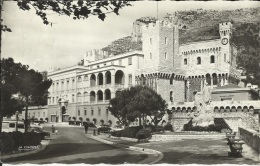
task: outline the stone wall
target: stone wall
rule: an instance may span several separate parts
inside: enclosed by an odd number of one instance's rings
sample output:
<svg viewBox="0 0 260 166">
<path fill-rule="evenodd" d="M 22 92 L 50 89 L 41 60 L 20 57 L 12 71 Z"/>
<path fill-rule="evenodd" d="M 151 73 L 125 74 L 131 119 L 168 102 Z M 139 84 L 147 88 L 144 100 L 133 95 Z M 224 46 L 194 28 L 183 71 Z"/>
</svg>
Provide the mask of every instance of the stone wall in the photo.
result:
<svg viewBox="0 0 260 166">
<path fill-rule="evenodd" d="M 239 126 L 239 130 L 240 138 L 244 140 L 245 142 L 259 153 L 260 153 L 260 134 L 258 132 L 248 129 L 240 127 Z"/>
<path fill-rule="evenodd" d="M 179 117 L 173 117 L 172 121 L 171 125 L 172 124 L 174 132 L 182 131 L 183 130 L 183 126 L 189 122 L 191 118 Z"/>
<path fill-rule="evenodd" d="M 257 130 L 259 129 L 258 119 L 258 115 L 253 113 L 254 112 L 233 112 L 225 113 L 227 112 L 222 113 L 217 112 L 213 113 L 213 115 L 214 118 L 223 118 L 233 131 L 238 131 L 238 128 L 242 126 L 256 131 Z M 188 123 L 191 118 L 190 113 L 191 112 L 184 112 L 180 110 L 175 110 L 178 112 L 173 112 L 170 118 L 168 119 L 172 119 L 171 122 L 175 131 L 181 131 L 183 128 L 184 124 Z"/>
</svg>

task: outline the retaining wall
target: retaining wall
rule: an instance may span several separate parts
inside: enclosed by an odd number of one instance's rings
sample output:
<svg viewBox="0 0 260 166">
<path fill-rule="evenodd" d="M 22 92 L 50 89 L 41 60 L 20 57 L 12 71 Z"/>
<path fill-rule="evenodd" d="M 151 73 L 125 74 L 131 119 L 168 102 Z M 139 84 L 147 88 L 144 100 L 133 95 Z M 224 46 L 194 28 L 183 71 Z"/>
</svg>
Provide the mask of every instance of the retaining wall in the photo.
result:
<svg viewBox="0 0 260 166">
<path fill-rule="evenodd" d="M 239 127 L 240 138 L 244 140 L 245 142 L 259 153 L 260 153 L 260 134 L 256 131 L 250 129 L 246 129 L 241 127 Z"/>
</svg>

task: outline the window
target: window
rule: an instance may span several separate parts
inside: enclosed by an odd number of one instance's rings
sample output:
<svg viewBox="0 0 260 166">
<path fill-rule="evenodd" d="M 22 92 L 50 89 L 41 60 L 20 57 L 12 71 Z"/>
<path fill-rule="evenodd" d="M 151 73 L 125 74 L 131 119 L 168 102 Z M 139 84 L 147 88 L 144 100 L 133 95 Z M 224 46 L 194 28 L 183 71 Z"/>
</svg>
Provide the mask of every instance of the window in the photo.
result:
<svg viewBox="0 0 260 166">
<path fill-rule="evenodd" d="M 72 96 L 72 102 L 74 102 L 74 93 Z"/>
<path fill-rule="evenodd" d="M 103 65 L 106 66 L 106 63 Z"/>
<path fill-rule="evenodd" d="M 201 58 L 199 57 L 197 57 L 197 65 L 200 65 L 201 63 Z"/>
<path fill-rule="evenodd" d="M 101 116 L 101 108 L 98 108 L 98 116 Z"/>
<path fill-rule="evenodd" d="M 91 116 L 94 116 L 94 110 L 92 108 L 91 112 Z"/>
<path fill-rule="evenodd" d="M 173 102 L 173 92 L 171 90 L 170 95 L 170 101 Z"/>
<path fill-rule="evenodd" d="M 212 55 L 210 58 L 210 63 L 215 63 L 215 57 Z"/>
<path fill-rule="evenodd" d="M 38 112 L 38 117 L 40 117 L 40 112 Z"/>
<path fill-rule="evenodd" d="M 122 66 L 122 60 L 120 59 L 119 61 L 119 65 Z"/>
<path fill-rule="evenodd" d="M 114 61 L 111 61 L 111 65 L 114 65 Z"/>
<path fill-rule="evenodd" d="M 129 57 L 128 60 L 128 65 L 132 65 L 132 57 Z"/>
<path fill-rule="evenodd" d="M 45 117 L 45 112 L 43 112 L 43 116 Z"/>
<path fill-rule="evenodd" d="M 150 38 L 150 44 L 152 44 L 152 38 Z"/>
<path fill-rule="evenodd" d="M 165 59 L 167 59 L 167 52 L 164 53 Z"/>
<path fill-rule="evenodd" d="M 152 59 L 152 53 L 150 53 L 150 59 Z"/>
<path fill-rule="evenodd" d="M 78 110 L 78 116 L 80 116 L 80 110 Z"/>
<path fill-rule="evenodd" d="M 224 53 L 224 62 L 226 62 L 226 53 Z"/>
<path fill-rule="evenodd" d="M 84 114 L 86 117 L 87 113 L 87 110 L 84 110 Z"/>
<path fill-rule="evenodd" d="M 90 66 L 90 69 L 94 68 L 92 67 L 94 66 Z"/>
<path fill-rule="evenodd" d="M 129 76 L 129 85 L 132 85 L 132 74 L 129 74 L 128 78 Z"/>
<path fill-rule="evenodd" d="M 184 61 L 184 65 L 187 65 L 187 58 L 185 58 Z"/>
<path fill-rule="evenodd" d="M 28 116 L 30 117 L 30 112 Z"/>
<path fill-rule="evenodd" d="M 170 85 L 173 85 L 173 77 L 171 77 L 170 80 Z"/>
<path fill-rule="evenodd" d="M 109 110 L 107 108 L 106 110 L 106 115 L 110 114 L 109 113 Z"/>
<path fill-rule="evenodd" d="M 15 128 L 15 123 L 9 123 L 9 127 L 11 128 Z"/>
<path fill-rule="evenodd" d="M 168 41 L 167 37 L 165 37 L 165 43 L 167 46 Z"/>
<path fill-rule="evenodd" d="M 96 67 L 99 68 L 99 65 Z"/>
<path fill-rule="evenodd" d="M 53 100 L 52 104 L 54 104 L 55 100 L 54 102 L 54 97 L 52 98 Z"/>
</svg>

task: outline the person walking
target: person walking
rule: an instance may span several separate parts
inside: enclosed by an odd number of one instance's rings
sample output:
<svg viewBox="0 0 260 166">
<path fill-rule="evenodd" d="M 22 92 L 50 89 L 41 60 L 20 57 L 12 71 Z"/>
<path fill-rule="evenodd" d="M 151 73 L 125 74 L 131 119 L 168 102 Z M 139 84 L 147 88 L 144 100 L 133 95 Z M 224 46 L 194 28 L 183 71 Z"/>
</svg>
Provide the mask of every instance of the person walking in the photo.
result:
<svg viewBox="0 0 260 166">
<path fill-rule="evenodd" d="M 54 125 L 52 125 L 51 129 L 52 131 L 53 136 L 55 133 L 55 129 Z"/>
<path fill-rule="evenodd" d="M 85 130 L 85 134 L 87 134 L 89 125 L 87 121 L 84 126 Z"/>
</svg>

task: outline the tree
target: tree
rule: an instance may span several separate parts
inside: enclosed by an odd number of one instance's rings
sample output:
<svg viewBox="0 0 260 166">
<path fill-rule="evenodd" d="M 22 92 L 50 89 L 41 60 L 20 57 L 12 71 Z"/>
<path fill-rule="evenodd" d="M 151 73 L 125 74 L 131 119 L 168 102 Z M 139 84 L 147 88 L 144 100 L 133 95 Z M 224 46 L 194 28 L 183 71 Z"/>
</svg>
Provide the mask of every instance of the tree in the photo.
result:
<svg viewBox="0 0 260 166">
<path fill-rule="evenodd" d="M 148 116 L 151 118 L 155 125 L 157 125 L 162 119 L 163 115 L 164 115 L 167 108 L 167 104 L 166 103 L 159 94 L 152 89 L 148 87 L 144 86 L 136 86 L 128 89 L 123 90 L 119 95 L 112 99 L 110 101 L 109 111 L 118 119 L 121 124 L 122 122 L 125 126 L 127 122 L 127 120 L 131 122 L 135 121 L 136 118 L 139 118 L 139 124 L 141 127 L 141 118 L 143 122 L 143 126 L 144 126 Z"/>
<path fill-rule="evenodd" d="M 108 108 L 112 115 L 116 117 L 118 119 L 119 123 L 121 123 L 125 125 L 127 125 L 127 120 L 131 121 L 131 122 L 135 120 L 136 113 L 134 111 L 130 113 L 128 109 L 127 108 L 127 104 L 131 102 L 132 99 L 139 89 L 141 87 L 134 87 L 136 88 L 130 87 L 132 88 L 126 89 L 121 92 L 114 98 L 110 100 L 110 105 Z"/>
<path fill-rule="evenodd" d="M 42 74 L 31 69 L 29 71 L 29 66 L 19 63 L 15 63 L 12 58 L 5 59 L 3 58 L 1 62 L 1 71 L 2 75 L 1 90 L 1 125 L 3 116 L 13 115 L 16 110 L 21 112 L 25 105 L 26 108 L 25 113 L 25 131 L 27 131 L 28 123 L 28 105 L 38 105 L 45 104 L 47 99 L 48 98 L 44 98 L 48 95 L 48 90 L 52 83 L 52 80 L 44 80 Z M 12 102 L 14 105 L 9 106 Z M 42 101 L 46 99 L 45 102 Z"/>
<path fill-rule="evenodd" d="M 162 119 L 167 109 L 167 105 L 166 101 L 162 99 L 162 98 L 157 92 L 150 88 L 146 86 L 143 86 L 136 94 L 130 103 L 127 105 L 129 112 L 139 112 L 139 113 L 135 115 L 139 115 L 139 119 L 142 119 L 143 124 L 143 128 L 145 128 L 145 124 L 148 116 L 153 120 L 155 125 L 157 125 Z"/>
<path fill-rule="evenodd" d="M 127 6 L 131 6 L 130 2 L 123 0 L 115 1 L 117 0 L 110 0 L 92 1 L 88 0 L 86 1 L 80 0 L 76 1 L 70 0 L 55 0 L 57 1 L 51 0 L 38 0 L 34 1 L 26 0 L 16 0 L 17 2 L 17 6 L 22 10 L 26 11 L 33 9 L 35 10 L 36 15 L 40 17 L 42 20 L 44 24 L 53 26 L 52 25 L 53 23 L 49 21 L 47 16 L 49 12 L 53 12 L 59 15 L 65 15 L 69 17 L 72 16 L 74 20 L 81 19 L 86 19 L 90 16 L 96 16 L 103 21 L 108 13 L 114 13 L 118 15 L 119 15 L 119 10 L 124 7 Z M 6 26 L 1 24 L 1 30 L 11 32 L 11 29 Z M 2 6 L 4 4 L 1 4 L 1 11 L 3 11 Z"/>
</svg>

